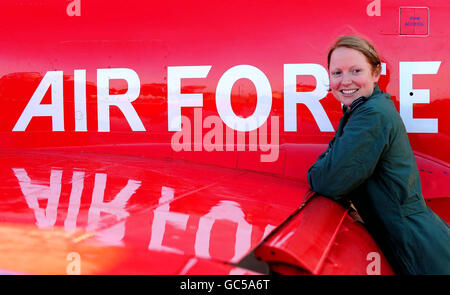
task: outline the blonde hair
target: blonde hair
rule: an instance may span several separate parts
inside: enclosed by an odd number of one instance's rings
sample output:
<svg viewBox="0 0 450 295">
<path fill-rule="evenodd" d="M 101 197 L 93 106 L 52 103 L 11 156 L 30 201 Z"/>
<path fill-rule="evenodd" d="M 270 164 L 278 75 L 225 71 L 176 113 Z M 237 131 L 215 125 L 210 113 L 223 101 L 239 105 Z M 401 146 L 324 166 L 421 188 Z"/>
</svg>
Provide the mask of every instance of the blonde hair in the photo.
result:
<svg viewBox="0 0 450 295">
<path fill-rule="evenodd" d="M 335 43 L 330 49 L 328 55 L 328 70 L 330 65 L 330 59 L 333 51 L 339 47 L 344 47 L 353 49 L 358 51 L 365 55 L 368 62 L 372 68 L 372 72 L 378 74 L 381 70 L 381 60 L 373 45 L 366 40 L 360 37 L 352 35 L 343 35 L 338 38 Z"/>
</svg>

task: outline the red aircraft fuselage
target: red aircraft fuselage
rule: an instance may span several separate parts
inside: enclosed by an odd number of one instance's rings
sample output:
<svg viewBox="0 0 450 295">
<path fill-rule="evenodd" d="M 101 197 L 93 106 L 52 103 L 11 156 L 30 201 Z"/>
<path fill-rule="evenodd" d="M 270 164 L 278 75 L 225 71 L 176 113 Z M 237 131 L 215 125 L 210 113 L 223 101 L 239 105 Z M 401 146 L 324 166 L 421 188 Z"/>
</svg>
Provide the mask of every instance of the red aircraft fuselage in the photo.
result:
<svg viewBox="0 0 450 295">
<path fill-rule="evenodd" d="M 66 253 L 92 253 L 84 273 L 252 273 L 229 263 L 237 263 L 258 247 L 257 255 L 282 273 L 342 274 L 367 273 L 370 253 L 378 253 L 378 248 L 361 224 L 355 222 L 340 205 L 322 197 L 312 200 L 289 224 L 282 224 L 308 198 L 306 172 L 335 133 L 342 112 L 341 105 L 330 92 L 326 60 L 329 47 L 339 35 L 352 34 L 362 36 L 374 43 L 382 59 L 381 89 L 389 93 L 403 120 L 419 166 L 424 196 L 431 208 L 448 222 L 450 215 L 449 153 L 450 147 L 450 74 L 447 18 L 450 12 L 448 1 L 432 0 L 425 6 L 416 0 L 334 1 L 195 1 L 137 1 L 125 4 L 119 1 L 26 1 L 2 3 L 0 11 L 0 102 L 1 197 L 0 230 L 13 237 L 10 245 L 29 244 L 19 249 L 3 249 L 12 258 L 24 252 L 36 258 L 46 251 L 39 247 L 47 236 L 64 249 L 46 260 L 48 268 L 44 270 L 16 259 L 0 259 L 0 271 L 26 273 L 67 273 Z M 382 254 L 380 267 L 374 272 L 393 273 Z M 156 265 L 168 260 L 163 271 Z M 39 237 L 31 241 L 29 233 Z"/>
</svg>

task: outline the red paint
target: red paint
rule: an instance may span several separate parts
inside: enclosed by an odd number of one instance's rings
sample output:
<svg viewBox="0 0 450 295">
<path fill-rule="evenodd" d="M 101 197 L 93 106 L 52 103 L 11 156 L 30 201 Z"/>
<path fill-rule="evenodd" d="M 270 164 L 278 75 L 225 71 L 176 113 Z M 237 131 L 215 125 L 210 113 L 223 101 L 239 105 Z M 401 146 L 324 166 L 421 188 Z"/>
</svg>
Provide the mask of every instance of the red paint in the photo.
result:
<svg viewBox="0 0 450 295">
<path fill-rule="evenodd" d="M 429 103 L 413 103 L 413 119 L 437 119 L 437 133 L 408 133 L 420 171 L 423 193 L 431 208 L 448 221 L 450 126 L 450 90 L 446 87 L 450 73 L 446 40 L 449 34 L 447 20 L 449 12 L 445 0 L 435 0 L 428 4 L 429 16 L 422 7 L 400 12 L 400 7 L 416 7 L 416 2 L 381 1 L 381 16 L 368 16 L 365 3 L 355 6 L 351 0 L 330 2 L 324 7 L 315 1 L 278 1 L 246 2 L 201 1 L 194 4 L 176 0 L 161 2 L 139 1 L 126 7 L 113 1 L 82 1 L 81 16 L 66 15 L 67 2 L 54 0 L 35 2 L 27 1 L 2 3 L 0 11 L 0 100 L 2 104 L 0 111 L 0 229 L 11 235 L 20 246 L 11 258 L 27 253 L 39 265 L 48 265 L 46 270 L 0 260 L 0 270 L 23 273 L 45 272 L 64 273 L 67 263 L 62 255 L 70 250 L 92 258 L 85 271 L 90 273 L 219 274 L 252 272 L 230 265 L 243 258 L 300 206 L 308 189 L 306 171 L 324 149 L 335 132 L 320 130 L 317 117 L 305 104 L 297 104 L 296 131 L 285 131 L 286 103 L 285 82 L 284 67 L 290 64 L 314 64 L 326 68 L 326 55 L 329 47 L 340 34 L 361 34 L 374 42 L 388 70 L 379 79 L 380 88 L 391 94 L 397 108 L 417 96 L 401 93 L 400 82 L 410 78 L 400 75 L 400 62 L 440 62 L 437 74 L 413 74 L 413 89 L 430 89 Z M 250 65 L 265 74 L 271 88 L 272 103 L 266 127 L 267 143 L 278 152 L 276 161 L 262 162 L 270 152 L 262 150 L 259 138 L 255 150 L 251 150 L 248 132 L 245 145 L 238 145 L 238 131 L 233 134 L 234 142 L 222 151 L 206 151 L 202 142 L 200 151 L 175 151 L 170 143 L 175 131 L 168 131 L 168 67 L 211 66 L 206 77 L 180 79 L 181 94 L 203 94 L 202 107 L 181 107 L 181 114 L 190 119 L 192 140 L 203 140 L 211 128 L 200 128 L 207 118 L 218 117 L 217 86 L 226 72 L 237 65 Z M 349 218 L 341 206 L 326 199 L 318 198 L 259 249 L 279 251 L 283 261 L 272 261 L 274 270 L 284 273 L 303 273 L 296 266 L 310 273 L 331 274 L 365 274 L 367 263 L 366 254 L 378 248 L 362 225 Z M 109 132 L 99 132 L 98 84 L 102 77 L 97 70 L 122 68 L 134 71 L 139 79 L 139 95 L 131 104 L 146 131 L 133 131 L 127 115 L 115 105 L 109 108 Z M 54 131 L 53 117 L 33 117 L 24 131 L 12 131 L 45 76 L 55 71 L 61 71 L 63 109 L 53 116 L 63 115 L 63 131 Z M 239 79 L 230 90 L 231 104 L 236 115 L 251 116 L 257 107 L 257 87 L 250 79 Z M 342 113 L 339 102 L 329 93 L 319 103 L 335 131 Z M 86 70 L 86 83 L 80 84 L 86 93 L 86 114 L 76 113 L 75 70 Z M 399 23 L 412 14 L 429 24 L 427 32 L 416 26 L 413 33 L 422 37 L 405 36 Z M 295 91 L 306 92 L 321 87 L 309 72 L 296 76 Z M 127 94 L 131 85 L 123 79 L 112 79 L 107 94 Z M 47 236 L 55 245 L 64 245 L 62 252 L 54 251 L 46 261 L 40 251 Z M 57 78 L 39 104 L 53 105 L 56 98 L 51 92 L 59 87 Z M 393 272 L 383 259 L 380 270 L 385 274 Z M 76 131 L 77 124 L 85 119 L 87 131 Z M 288 235 L 294 235 L 279 245 L 273 241 Z M 276 132 L 279 136 L 277 145 L 272 140 Z M 100 252 L 108 253 L 102 261 Z M 311 252 L 306 251 L 306 245 L 311 245 Z"/>
<path fill-rule="evenodd" d="M 400 35 L 428 35 L 429 31 L 429 9 L 426 7 L 400 7 Z"/>
<path fill-rule="evenodd" d="M 295 266 L 310 274 L 366 274 L 366 268 L 369 262 L 365 259 L 370 252 L 382 253 L 378 247 L 368 235 L 363 226 L 350 218 L 347 214 L 347 210 L 331 200 L 322 197 L 318 197 L 310 201 L 308 205 L 279 231 L 258 248 L 255 254 L 262 260 L 271 263 L 280 263 Z M 379 265 L 383 265 L 382 274 L 393 274 L 388 262 L 382 255 Z M 291 274 L 293 270 L 283 270 L 283 273 Z M 351 238 L 342 238 L 351 234 Z M 350 247 L 352 251 L 343 249 Z M 348 257 L 351 252 L 352 257 Z"/>
</svg>

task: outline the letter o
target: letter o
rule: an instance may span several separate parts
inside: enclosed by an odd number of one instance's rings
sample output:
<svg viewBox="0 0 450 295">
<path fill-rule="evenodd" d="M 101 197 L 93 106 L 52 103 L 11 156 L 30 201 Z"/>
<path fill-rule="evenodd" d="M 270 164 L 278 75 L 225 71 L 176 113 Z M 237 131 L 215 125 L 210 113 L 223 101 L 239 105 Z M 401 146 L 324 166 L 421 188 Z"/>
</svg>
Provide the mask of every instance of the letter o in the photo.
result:
<svg viewBox="0 0 450 295">
<path fill-rule="evenodd" d="M 246 65 L 239 65 L 229 69 L 223 74 L 218 83 L 216 90 L 216 104 L 219 115 L 226 125 L 231 128 L 238 131 L 245 132 L 255 130 L 265 123 L 270 113 L 272 104 L 272 92 L 269 80 L 267 78 L 263 72 L 254 66 Z M 255 86 L 257 94 L 257 104 L 254 113 L 250 116 L 246 118 L 238 117 L 234 112 L 231 105 L 231 94 L 232 88 L 236 81 L 243 78 L 251 80 Z"/>
</svg>

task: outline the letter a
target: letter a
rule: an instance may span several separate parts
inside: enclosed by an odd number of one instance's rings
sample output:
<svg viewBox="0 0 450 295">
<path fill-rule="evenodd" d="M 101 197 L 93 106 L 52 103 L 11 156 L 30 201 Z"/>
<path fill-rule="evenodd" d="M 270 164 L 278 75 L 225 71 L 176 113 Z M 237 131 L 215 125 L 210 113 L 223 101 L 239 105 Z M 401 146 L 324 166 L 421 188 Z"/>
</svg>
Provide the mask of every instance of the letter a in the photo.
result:
<svg viewBox="0 0 450 295">
<path fill-rule="evenodd" d="M 81 257 L 79 253 L 75 252 L 70 252 L 67 256 L 67 261 L 72 261 L 67 265 L 66 270 L 67 275 L 80 275 L 81 273 Z"/>
<path fill-rule="evenodd" d="M 381 16 L 381 11 L 380 0 L 374 0 L 368 5 L 366 11 L 369 17 L 370 16 Z"/>
<path fill-rule="evenodd" d="M 380 254 L 376 252 L 369 252 L 366 258 L 367 261 L 373 261 L 369 263 L 366 269 L 367 276 L 368 275 L 379 275 L 381 274 L 380 267 Z"/>
<path fill-rule="evenodd" d="M 63 71 L 48 71 L 45 75 L 35 91 L 20 117 L 17 122 L 12 131 L 25 131 L 25 130 L 33 117 L 52 117 L 52 131 L 64 131 L 64 118 L 63 95 Z M 51 85 L 51 90 L 52 104 L 40 104 L 44 97 Z"/>
<path fill-rule="evenodd" d="M 180 288 L 180 289 L 185 290 L 186 288 L 186 282 L 182 282 Z"/>
<path fill-rule="evenodd" d="M 72 17 L 73 16 L 81 16 L 81 5 L 80 0 L 75 0 L 68 4 L 66 11 L 67 15 Z"/>
</svg>

